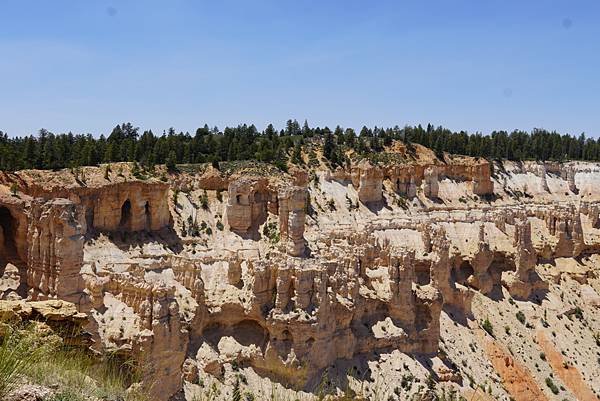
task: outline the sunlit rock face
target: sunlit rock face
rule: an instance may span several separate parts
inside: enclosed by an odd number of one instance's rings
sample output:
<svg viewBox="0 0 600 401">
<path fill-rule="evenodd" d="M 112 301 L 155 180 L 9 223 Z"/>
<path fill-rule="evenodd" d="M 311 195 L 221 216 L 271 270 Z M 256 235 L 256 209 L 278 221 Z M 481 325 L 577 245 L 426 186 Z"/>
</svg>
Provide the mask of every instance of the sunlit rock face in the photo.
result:
<svg viewBox="0 0 600 401">
<path fill-rule="evenodd" d="M 339 363 L 386 365 L 380 357 L 394 352 L 420 358 L 438 358 L 446 340 L 442 324 L 451 316 L 466 331 L 476 326 L 482 304 L 510 297 L 533 309 L 565 277 L 574 277 L 580 285 L 588 285 L 591 275 L 581 260 L 591 259 L 600 252 L 600 168 L 592 164 L 543 165 L 531 162 L 494 165 L 480 159 L 447 156 L 443 161 L 419 147 L 416 155 L 392 162 L 356 160 L 331 172 L 324 166 L 289 173 L 221 172 L 212 168 L 200 173 L 176 173 L 163 182 L 155 178 L 135 179 L 124 169 L 121 176 L 101 168 L 85 170 L 87 184 L 68 181 L 68 172 L 17 172 L 23 184 L 17 196 L 7 194 L 0 196 L 0 295 L 3 299 L 68 300 L 88 316 L 85 327 L 92 335 L 96 351 L 109 350 L 142 363 L 145 369 L 141 379 L 154 399 L 165 400 L 207 378 L 224 381 L 233 366 L 251 369 L 259 376 L 294 388 L 311 389 L 327 369 Z M 439 374 L 456 381 L 458 366 Z"/>
</svg>

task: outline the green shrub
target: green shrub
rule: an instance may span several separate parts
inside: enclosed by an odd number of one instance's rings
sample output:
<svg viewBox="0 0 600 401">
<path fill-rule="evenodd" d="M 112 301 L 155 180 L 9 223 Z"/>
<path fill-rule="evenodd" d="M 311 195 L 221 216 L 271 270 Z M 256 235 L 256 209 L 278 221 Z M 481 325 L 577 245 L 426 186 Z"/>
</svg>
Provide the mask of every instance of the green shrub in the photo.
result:
<svg viewBox="0 0 600 401">
<path fill-rule="evenodd" d="M 280 240 L 280 234 L 276 223 L 272 222 L 265 224 L 263 228 L 263 235 L 268 238 L 270 242 L 274 244 L 279 242 Z"/>
<path fill-rule="evenodd" d="M 493 337 L 494 336 L 493 332 L 493 328 L 492 324 L 486 316 L 485 322 L 484 320 L 482 323 L 482 327 L 487 333 Z"/>
<path fill-rule="evenodd" d="M 519 322 L 523 324 L 527 323 L 526 322 L 526 318 L 523 312 L 522 311 L 518 311 L 516 314 L 516 317 Z"/>
<path fill-rule="evenodd" d="M 547 387 L 549 387 L 553 394 L 558 394 L 560 390 L 559 389 L 554 383 L 552 379 L 549 377 L 548 376 L 545 380 Z"/>
<path fill-rule="evenodd" d="M 209 207 L 208 202 L 208 197 L 206 191 L 207 190 L 205 190 L 200 198 L 200 204 L 203 210 L 208 210 Z"/>
<path fill-rule="evenodd" d="M 29 383 L 48 387 L 55 387 L 60 390 L 48 401 L 80 401 L 92 399 L 119 399 L 125 401 L 142 401 L 147 399 L 141 391 L 127 391 L 129 384 L 139 381 L 141 375 L 134 362 L 123 360 L 115 354 L 94 355 L 87 350 L 65 345 L 59 337 L 40 329 L 36 323 L 24 328 L 14 328 L 9 336 L 4 337 L 0 349 L 0 399 L 4 399 L 6 394 L 24 379 Z"/>
<path fill-rule="evenodd" d="M 15 388 L 19 381 L 20 376 L 26 373 L 31 367 L 36 357 L 35 353 L 30 352 L 28 344 L 21 341 L 13 334 L 9 334 L 3 338 L 0 348 L 0 399 L 4 399 L 7 394 Z"/>
</svg>

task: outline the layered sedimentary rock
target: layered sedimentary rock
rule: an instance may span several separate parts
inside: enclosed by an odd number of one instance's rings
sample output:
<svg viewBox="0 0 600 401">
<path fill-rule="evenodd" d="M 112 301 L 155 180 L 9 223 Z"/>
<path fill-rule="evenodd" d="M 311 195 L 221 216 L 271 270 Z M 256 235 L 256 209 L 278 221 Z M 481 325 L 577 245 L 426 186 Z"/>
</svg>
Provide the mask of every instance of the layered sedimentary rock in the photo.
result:
<svg viewBox="0 0 600 401">
<path fill-rule="evenodd" d="M 472 192 L 477 195 L 490 195 L 494 193 L 494 184 L 491 178 L 491 167 L 488 161 L 483 160 L 479 164 L 473 165 L 470 179 L 472 184 Z"/>
<path fill-rule="evenodd" d="M 241 233 L 247 233 L 251 228 L 255 228 L 263 222 L 266 217 L 267 209 L 267 204 L 270 198 L 270 194 L 267 188 L 267 181 L 259 179 L 246 179 L 243 178 L 230 182 L 228 190 L 227 219 L 229 225 L 232 230 Z"/>
<path fill-rule="evenodd" d="M 286 244 L 288 253 L 293 256 L 301 256 L 304 252 L 305 247 L 304 242 L 304 236 L 305 218 L 307 202 L 307 192 L 306 188 L 297 186 L 292 186 L 281 189 L 278 194 L 278 202 L 279 208 L 278 212 L 279 218 L 279 229 L 282 241 Z"/>
<path fill-rule="evenodd" d="M 438 176 L 438 172 L 436 167 L 431 166 L 426 169 L 424 173 L 424 193 L 426 197 L 433 198 L 437 198 L 438 196 L 439 189 Z"/>
<path fill-rule="evenodd" d="M 62 300 L 32 301 L 13 300 L 0 300 L 0 336 L 5 335 L 3 324 L 10 324 L 14 327 L 24 326 L 33 322 L 39 323 L 38 330 L 41 332 L 47 332 L 52 330 L 61 334 L 65 343 L 71 346 L 90 346 L 90 340 L 89 335 L 82 329 L 88 320 L 88 316 L 84 313 L 79 312 L 76 305 Z"/>
<path fill-rule="evenodd" d="M 190 172 L 172 176 L 173 189 L 186 190 L 175 202 L 168 184 L 154 181 L 106 182 L 86 188 L 44 191 L 29 183 L 29 192 L 0 199 L 0 206 L 6 209 L 2 226 L 3 252 L 17 261 L 4 268 L 8 292 L 16 293 L 15 282 L 23 283 L 22 297 L 69 299 L 90 316 L 87 325 L 97 350 L 110 350 L 139 361 L 145 368 L 143 380 L 155 400 L 164 400 L 208 377 L 222 380 L 233 367 L 251 370 L 292 387 L 312 390 L 327 369 L 348 360 L 365 370 L 363 362 L 391 351 L 433 359 L 439 356 L 443 333 L 440 321 L 451 315 L 466 328 L 482 297 L 496 300 L 505 296 L 529 306 L 549 290 L 540 266 L 574 262 L 600 253 L 600 191 L 600 177 L 591 166 L 549 166 L 542 175 L 538 167 L 506 163 L 492 167 L 487 161 L 463 157 L 436 159 L 415 157 L 388 164 L 354 160 L 349 169 L 297 171 L 276 176 L 240 174 L 225 176 L 213 169 L 198 179 Z M 197 224 L 197 232 L 183 236 L 177 229 L 185 224 Z M 459 381 L 448 367 L 436 368 L 440 375 Z M 132 232 L 128 235 L 113 235 L 113 231 Z M 227 200 L 220 190 L 227 184 Z"/>
<path fill-rule="evenodd" d="M 78 303 L 85 287 L 80 272 L 83 262 L 83 246 L 86 229 L 85 221 L 82 210 L 70 200 L 60 198 L 45 202 L 41 200 L 32 202 L 30 222 L 27 233 L 27 241 L 29 245 L 27 266 L 27 284 L 29 288 L 29 296 L 33 299 L 60 298 L 72 302 Z"/>
<path fill-rule="evenodd" d="M 168 185 L 159 183 L 147 184 L 139 182 L 121 184 L 103 188 L 98 193 L 82 196 L 82 203 L 93 210 L 93 219 L 90 225 L 101 231 L 127 231 L 131 232 L 145 230 L 155 231 L 170 225 L 170 214 L 168 206 Z"/>
<path fill-rule="evenodd" d="M 153 231 L 167 227 L 172 223 L 168 202 L 169 185 L 157 179 L 147 180 L 140 180 L 133 177 L 127 178 L 123 169 L 130 169 L 130 165 L 124 164 L 118 167 L 119 172 L 115 175 L 108 165 L 102 169 L 90 167 L 84 168 L 80 171 L 66 172 L 36 171 L 28 170 L 17 173 L 17 177 L 7 175 L 0 177 L 0 181 L 7 185 L 19 184 L 19 191 L 34 198 L 53 199 L 60 198 L 69 199 L 82 207 L 88 230 L 133 232 L 142 230 Z"/>
<path fill-rule="evenodd" d="M 4 260 L 16 264 L 20 267 L 27 260 L 27 236 L 29 220 L 28 217 L 28 204 L 31 200 L 30 198 L 5 194 L 0 197 L 0 257 Z"/>
<path fill-rule="evenodd" d="M 362 160 L 352 171 L 352 182 L 358 193 L 359 200 L 364 204 L 380 202 L 382 199 L 382 193 L 383 173 L 380 168 L 374 166 L 366 160 Z"/>
</svg>

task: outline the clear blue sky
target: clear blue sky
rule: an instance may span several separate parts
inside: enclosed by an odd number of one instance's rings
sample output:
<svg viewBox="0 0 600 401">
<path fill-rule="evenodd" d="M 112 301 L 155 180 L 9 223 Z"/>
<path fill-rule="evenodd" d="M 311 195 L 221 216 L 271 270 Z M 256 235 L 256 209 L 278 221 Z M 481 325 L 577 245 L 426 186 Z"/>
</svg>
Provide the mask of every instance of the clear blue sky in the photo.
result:
<svg viewBox="0 0 600 401">
<path fill-rule="evenodd" d="M 600 136 L 600 1 L 505 0 L 375 1 L 362 0 L 182 1 L 0 0 L 0 129 L 12 135 L 35 133 L 41 126 L 55 132 L 107 133 L 117 123 L 127 121 L 158 133 L 169 127 L 191 132 L 205 123 L 221 127 L 248 121 L 261 129 L 270 121 L 280 128 L 288 118 L 307 119 L 311 125 L 350 126 L 431 123 L 472 131 L 541 127 L 577 134 Z"/>
</svg>

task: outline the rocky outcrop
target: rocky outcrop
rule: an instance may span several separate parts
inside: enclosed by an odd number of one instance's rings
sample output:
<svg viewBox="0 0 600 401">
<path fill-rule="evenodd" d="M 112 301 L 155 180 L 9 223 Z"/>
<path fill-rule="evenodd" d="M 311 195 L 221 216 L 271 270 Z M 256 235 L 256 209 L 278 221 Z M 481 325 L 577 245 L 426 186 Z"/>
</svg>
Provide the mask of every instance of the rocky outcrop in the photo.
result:
<svg viewBox="0 0 600 401">
<path fill-rule="evenodd" d="M 27 240 L 27 233 L 29 221 L 28 215 L 29 213 L 28 206 L 31 201 L 31 198 L 24 196 L 1 195 L 0 198 L 0 258 L 5 262 L 9 262 L 14 264 L 21 268 L 27 260 L 28 245 Z M 0 269 L 5 267 L 1 265 Z"/>
<path fill-rule="evenodd" d="M 36 299 L 58 298 L 73 302 L 78 303 L 83 293 L 84 285 L 80 272 L 83 262 L 83 255 L 84 235 L 86 228 L 82 210 L 71 201 L 64 199 L 55 199 L 45 202 L 39 199 L 32 204 L 30 224 L 27 233 L 27 241 L 29 245 L 27 268 L 27 284 L 29 288 L 29 298 Z"/>
<path fill-rule="evenodd" d="M 352 170 L 352 183 L 358 193 L 359 200 L 364 204 L 380 202 L 382 199 L 383 171 L 379 168 L 373 165 L 367 160 L 363 160 Z"/>
<path fill-rule="evenodd" d="M 279 228 L 281 239 L 286 247 L 287 253 L 293 256 L 302 256 L 305 250 L 304 230 L 307 201 L 307 191 L 305 187 L 293 186 L 281 189 L 278 194 L 279 216 Z"/>
<path fill-rule="evenodd" d="M 42 322 L 57 332 L 62 333 L 67 344 L 71 345 L 90 346 L 89 337 L 83 330 L 83 327 L 87 321 L 87 315 L 78 311 L 74 304 L 61 300 L 55 300 L 39 301 L 35 302 L 19 300 L 15 301 L 0 300 L 0 323 L 22 324 L 34 321 Z M 0 336 L 3 335 L 0 324 Z"/>
<path fill-rule="evenodd" d="M 48 200 L 59 198 L 69 199 L 82 207 L 86 220 L 87 229 L 108 232 L 117 231 L 128 232 L 143 231 L 156 231 L 169 226 L 172 222 L 168 202 L 168 193 L 170 185 L 155 178 L 138 179 L 131 173 L 132 165 L 128 163 L 118 163 L 112 166 L 108 165 L 101 168 L 94 167 L 57 171 L 43 171 L 29 170 L 21 171 L 12 176 L 0 176 L 0 181 L 8 186 L 18 183 L 20 192 L 34 198 L 41 198 Z"/>
<path fill-rule="evenodd" d="M 90 228 L 94 228 L 100 231 L 119 231 L 132 232 L 145 230 L 150 231 L 155 231 L 169 226 L 171 217 L 168 205 L 168 195 L 169 185 L 162 183 L 145 183 L 137 181 L 131 183 L 114 185 L 103 187 L 93 193 L 86 193 L 79 195 L 82 203 L 86 208 L 86 214 Z M 90 216 L 94 216 L 90 222 Z"/>
<path fill-rule="evenodd" d="M 350 170 L 296 172 L 282 176 L 240 175 L 221 176 L 215 169 L 212 180 L 195 180 L 193 175 L 181 177 L 173 184 L 186 189 L 186 202 L 169 204 L 168 185 L 152 182 L 119 183 L 72 191 L 66 199 L 48 197 L 5 201 L 8 213 L 17 223 L 2 226 L 2 235 L 15 245 L 13 255 L 22 256 L 27 278 L 23 297 L 69 299 L 90 316 L 86 328 L 93 334 L 95 350 L 109 350 L 138 361 L 145 367 L 144 382 L 155 400 L 166 400 L 186 386 L 212 376 L 224 380 L 235 365 L 296 388 L 310 388 L 327 369 L 344 362 L 368 365 L 390 351 L 434 359 L 450 349 L 441 321 L 452 319 L 465 331 L 476 325 L 473 317 L 485 298 L 499 303 L 507 294 L 526 304 L 550 289 L 538 273 L 545 264 L 555 284 L 563 278 L 551 268 L 566 259 L 575 265 L 600 252 L 600 194 L 586 191 L 586 198 L 573 192 L 568 177 L 560 179 L 561 166 L 549 166 L 544 192 L 539 191 L 541 176 L 529 172 L 530 167 L 509 165 L 492 176 L 488 161 L 446 155 L 443 160 L 404 159 L 390 164 L 361 161 Z M 18 293 L 20 268 L 12 263 L 4 270 L 2 293 Z M 171 215 L 178 227 L 190 221 L 197 223 L 199 232 L 182 236 L 172 230 L 148 233 L 168 226 Z M 451 366 L 431 368 L 453 382 L 461 382 Z M 219 192 L 227 181 L 227 199 Z M 133 232 L 129 235 L 112 235 L 113 231 Z M 579 282 L 593 279 L 578 273 Z M 202 207 L 192 201 L 202 195 Z M 524 195 L 528 187 L 537 196 Z"/>
<path fill-rule="evenodd" d="M 576 176 L 576 171 L 575 167 L 570 165 L 566 165 L 561 171 L 561 177 L 565 180 L 567 181 L 568 188 L 571 192 L 575 194 L 579 194 L 579 190 L 577 187 L 575 178 Z"/>
<path fill-rule="evenodd" d="M 480 160 L 480 164 L 473 166 L 471 175 L 470 179 L 472 184 L 472 190 L 473 194 L 481 196 L 493 195 L 494 191 L 494 184 L 491 178 L 491 167 L 490 163 L 484 160 Z"/>
<path fill-rule="evenodd" d="M 240 179 L 230 182 L 228 190 L 228 201 L 226 211 L 228 224 L 232 231 L 244 234 L 249 232 L 252 228 L 256 229 L 266 219 L 267 211 L 267 204 L 270 199 L 270 193 L 267 189 L 267 183 L 265 180 L 240 178 Z"/>
<path fill-rule="evenodd" d="M 425 170 L 424 175 L 424 188 L 423 188 L 425 196 L 431 198 L 437 198 L 439 190 L 438 175 L 437 167 L 431 166 Z"/>
<path fill-rule="evenodd" d="M 393 186 L 398 194 L 405 196 L 409 198 L 413 198 L 416 194 L 416 180 L 418 177 L 416 173 L 416 169 L 412 166 L 407 168 L 405 167 L 395 166 L 387 170 L 387 175 L 391 182 L 392 182 Z"/>
<path fill-rule="evenodd" d="M 133 356 L 145 366 L 143 381 L 148 388 L 150 396 L 154 399 L 165 399 L 169 395 L 175 394 L 182 387 L 182 368 L 185 358 L 189 340 L 188 334 L 179 317 L 179 308 L 174 296 L 174 288 L 153 288 L 151 302 L 145 301 L 141 317 L 146 323 L 146 327 L 137 336 L 133 345 Z"/>
</svg>

